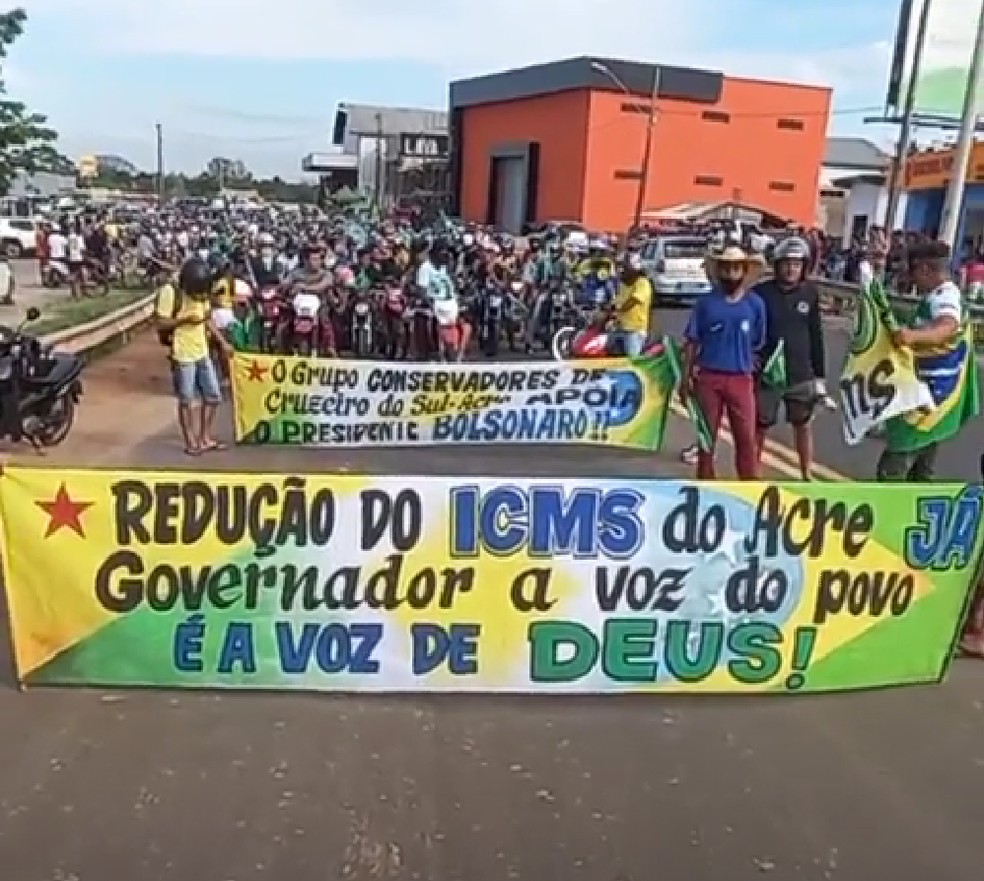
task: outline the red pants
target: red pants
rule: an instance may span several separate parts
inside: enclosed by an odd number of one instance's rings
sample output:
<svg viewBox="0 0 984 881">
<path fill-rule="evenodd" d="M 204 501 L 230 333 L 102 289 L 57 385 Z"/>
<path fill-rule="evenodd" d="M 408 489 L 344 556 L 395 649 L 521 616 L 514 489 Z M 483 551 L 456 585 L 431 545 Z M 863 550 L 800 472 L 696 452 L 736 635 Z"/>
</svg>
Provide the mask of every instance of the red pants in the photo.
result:
<svg viewBox="0 0 984 881">
<path fill-rule="evenodd" d="M 723 414 L 726 410 L 735 448 L 735 463 L 739 478 L 743 480 L 754 480 L 758 478 L 758 457 L 756 431 L 757 415 L 754 382 L 752 376 L 701 370 L 696 377 L 695 395 L 707 421 L 709 430 L 715 446 Z M 713 448 L 710 452 L 700 451 L 698 455 L 697 479 L 715 479 Z"/>
</svg>

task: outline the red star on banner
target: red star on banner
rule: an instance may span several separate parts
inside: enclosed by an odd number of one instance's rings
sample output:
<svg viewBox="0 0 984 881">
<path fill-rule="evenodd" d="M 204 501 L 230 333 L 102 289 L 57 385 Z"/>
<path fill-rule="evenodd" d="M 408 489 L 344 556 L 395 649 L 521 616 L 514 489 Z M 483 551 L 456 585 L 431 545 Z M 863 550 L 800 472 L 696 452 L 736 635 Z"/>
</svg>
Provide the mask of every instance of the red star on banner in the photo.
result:
<svg viewBox="0 0 984 881">
<path fill-rule="evenodd" d="M 249 381 L 262 381 L 267 373 L 269 368 L 261 364 L 255 359 L 253 359 L 248 369 L 247 377 Z"/>
<path fill-rule="evenodd" d="M 67 527 L 81 537 L 86 538 L 80 517 L 95 503 L 89 502 L 75 501 L 69 494 L 63 481 L 52 501 L 38 501 L 34 503 L 50 517 L 44 538 L 50 537 L 62 529 Z"/>
</svg>

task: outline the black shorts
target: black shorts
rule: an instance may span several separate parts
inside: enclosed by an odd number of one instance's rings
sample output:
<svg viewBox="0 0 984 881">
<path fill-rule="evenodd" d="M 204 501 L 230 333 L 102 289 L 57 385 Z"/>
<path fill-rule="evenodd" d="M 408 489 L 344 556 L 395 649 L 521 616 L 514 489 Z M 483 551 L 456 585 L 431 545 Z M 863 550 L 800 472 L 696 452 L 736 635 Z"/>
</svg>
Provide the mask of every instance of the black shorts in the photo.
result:
<svg viewBox="0 0 984 881">
<path fill-rule="evenodd" d="M 757 391 L 758 425 L 767 429 L 777 424 L 779 420 L 780 405 L 784 406 L 786 422 L 795 426 L 805 425 L 811 420 L 817 402 L 817 398 L 814 380 L 789 386 L 781 391 L 758 386 Z"/>
</svg>

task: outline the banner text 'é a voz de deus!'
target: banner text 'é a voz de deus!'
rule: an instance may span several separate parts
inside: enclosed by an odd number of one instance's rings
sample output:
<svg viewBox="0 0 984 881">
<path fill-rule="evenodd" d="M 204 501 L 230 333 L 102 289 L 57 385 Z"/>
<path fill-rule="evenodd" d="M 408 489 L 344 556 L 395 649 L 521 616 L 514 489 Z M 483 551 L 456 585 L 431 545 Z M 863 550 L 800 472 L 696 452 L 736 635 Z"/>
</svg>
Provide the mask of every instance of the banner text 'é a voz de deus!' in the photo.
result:
<svg viewBox="0 0 984 881">
<path fill-rule="evenodd" d="M 577 364 L 519 363 L 500 365 L 401 364 L 256 355 L 235 355 L 233 367 L 233 395 L 238 443 L 316 446 L 397 446 L 486 443 L 599 444 L 657 450 L 662 444 L 670 400 L 676 383 L 676 366 L 668 351 L 658 356 L 632 359 L 606 359 Z"/>
<path fill-rule="evenodd" d="M 793 692 L 839 690 L 938 681 L 945 671 L 981 556 L 981 488 L 962 486 L 731 483 L 701 484 L 675 481 L 527 480 L 113 472 L 9 468 L 0 478 L 5 550 L 3 564 L 19 676 L 24 683 L 375 691 L 555 692 Z"/>
</svg>

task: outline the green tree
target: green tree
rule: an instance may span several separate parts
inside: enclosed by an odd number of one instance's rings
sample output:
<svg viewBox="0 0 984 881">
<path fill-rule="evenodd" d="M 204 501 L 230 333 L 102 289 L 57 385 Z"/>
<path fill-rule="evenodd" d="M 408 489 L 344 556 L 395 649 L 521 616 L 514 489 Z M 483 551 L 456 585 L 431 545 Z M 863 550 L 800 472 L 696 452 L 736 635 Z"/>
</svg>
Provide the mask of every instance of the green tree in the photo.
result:
<svg viewBox="0 0 984 881">
<path fill-rule="evenodd" d="M 27 15 L 23 9 L 17 8 L 9 12 L 0 13 L 0 195 L 7 194 L 19 170 L 29 173 L 57 166 L 60 157 L 54 146 L 57 136 L 53 130 L 46 126 L 46 116 L 28 111 L 24 103 L 9 98 L 2 77 L 2 64 L 14 42 L 23 33 Z"/>
</svg>

